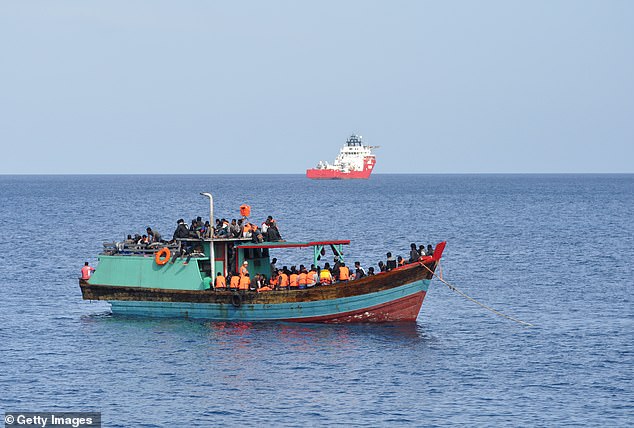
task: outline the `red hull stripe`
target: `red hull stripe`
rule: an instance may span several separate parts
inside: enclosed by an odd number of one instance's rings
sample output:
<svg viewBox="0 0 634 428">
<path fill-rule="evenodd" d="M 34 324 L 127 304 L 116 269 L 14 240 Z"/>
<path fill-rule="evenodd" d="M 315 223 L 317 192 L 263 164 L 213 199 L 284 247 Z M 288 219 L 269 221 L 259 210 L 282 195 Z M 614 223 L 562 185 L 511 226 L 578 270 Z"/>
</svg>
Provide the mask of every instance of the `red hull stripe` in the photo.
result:
<svg viewBox="0 0 634 428">
<path fill-rule="evenodd" d="M 274 242 L 268 242 L 260 244 L 244 244 L 238 245 L 234 248 L 300 248 L 317 246 L 322 245 L 349 245 L 351 240 L 332 240 L 330 241 L 322 241 L 300 242 L 284 242 L 280 241 Z"/>
<path fill-rule="evenodd" d="M 372 322 L 415 321 L 420 311 L 426 292 L 422 291 L 411 295 L 375 306 L 353 311 L 322 316 L 287 319 L 283 321 L 294 322 L 310 322 L 333 323 Z"/>
<path fill-rule="evenodd" d="M 307 178 L 312 179 L 368 179 L 372 172 L 376 161 L 374 156 L 370 156 L 365 158 L 364 159 L 364 166 L 362 171 L 352 171 L 344 172 L 334 169 L 319 169 L 315 168 L 306 170 L 306 174 Z"/>
</svg>

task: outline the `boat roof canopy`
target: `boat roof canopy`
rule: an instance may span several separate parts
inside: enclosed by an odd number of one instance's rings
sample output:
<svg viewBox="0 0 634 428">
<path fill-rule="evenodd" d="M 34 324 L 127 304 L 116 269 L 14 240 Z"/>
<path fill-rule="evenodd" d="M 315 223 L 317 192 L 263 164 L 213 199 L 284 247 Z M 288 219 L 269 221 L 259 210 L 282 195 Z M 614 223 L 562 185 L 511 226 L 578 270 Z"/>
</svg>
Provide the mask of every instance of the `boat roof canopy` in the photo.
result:
<svg viewBox="0 0 634 428">
<path fill-rule="evenodd" d="M 278 241 L 274 242 L 252 243 L 237 245 L 236 244 L 235 248 L 249 249 L 266 248 L 298 248 L 311 247 L 331 245 L 349 245 L 351 240 L 331 240 L 329 241 L 322 241 L 300 242 L 292 242 Z"/>
</svg>

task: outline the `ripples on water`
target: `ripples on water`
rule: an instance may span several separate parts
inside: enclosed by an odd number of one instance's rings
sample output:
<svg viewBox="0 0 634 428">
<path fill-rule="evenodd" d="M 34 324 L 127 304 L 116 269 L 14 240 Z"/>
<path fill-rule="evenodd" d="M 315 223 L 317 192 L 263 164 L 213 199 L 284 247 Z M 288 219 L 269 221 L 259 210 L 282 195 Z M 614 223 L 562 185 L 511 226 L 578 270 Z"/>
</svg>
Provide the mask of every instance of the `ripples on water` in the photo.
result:
<svg viewBox="0 0 634 428">
<path fill-rule="evenodd" d="M 347 424 L 363 426 L 406 425 L 554 426 L 559 425 L 625 426 L 633 425 L 632 301 L 634 246 L 634 176 L 377 175 L 368 181 L 313 182 L 298 176 L 66 176 L 28 177 L 0 176 L 0 262 L 4 308 L 0 312 L 0 407 L 4 410 L 102 410 L 106 426 L 312 425 Z M 240 204 L 248 202 L 259 220 L 270 214 L 279 219 L 284 237 L 294 240 L 328 238 L 352 239 L 348 258 L 374 264 L 389 250 L 405 256 L 410 242 L 425 243 L 449 240 L 443 263 L 445 277 L 471 295 L 503 311 L 535 324 L 529 330 L 491 315 L 434 281 L 415 325 L 300 325 L 281 323 L 219 323 L 113 317 L 103 302 L 82 302 L 76 279 L 83 260 L 95 261 L 102 243 L 153 226 L 166 236 L 172 233 L 175 219 L 205 216 L 207 206 L 199 191 L 213 191 L 218 216 L 234 217 Z M 282 253 L 282 264 L 308 259 L 308 253 Z"/>
</svg>

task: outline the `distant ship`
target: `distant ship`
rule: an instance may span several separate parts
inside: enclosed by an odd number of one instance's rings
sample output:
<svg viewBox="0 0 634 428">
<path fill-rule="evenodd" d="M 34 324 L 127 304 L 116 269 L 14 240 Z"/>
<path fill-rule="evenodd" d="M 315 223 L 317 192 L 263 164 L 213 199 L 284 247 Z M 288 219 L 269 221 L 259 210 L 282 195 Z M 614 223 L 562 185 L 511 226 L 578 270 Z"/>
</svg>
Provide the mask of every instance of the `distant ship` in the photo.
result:
<svg viewBox="0 0 634 428">
<path fill-rule="evenodd" d="M 376 162 L 375 156 L 371 150 L 380 146 L 368 146 L 363 144 L 362 137 L 353 134 L 348 139 L 345 144 L 341 149 L 333 164 L 321 160 L 316 167 L 311 169 L 307 169 L 306 174 L 307 178 L 312 179 L 369 179 Z"/>
</svg>

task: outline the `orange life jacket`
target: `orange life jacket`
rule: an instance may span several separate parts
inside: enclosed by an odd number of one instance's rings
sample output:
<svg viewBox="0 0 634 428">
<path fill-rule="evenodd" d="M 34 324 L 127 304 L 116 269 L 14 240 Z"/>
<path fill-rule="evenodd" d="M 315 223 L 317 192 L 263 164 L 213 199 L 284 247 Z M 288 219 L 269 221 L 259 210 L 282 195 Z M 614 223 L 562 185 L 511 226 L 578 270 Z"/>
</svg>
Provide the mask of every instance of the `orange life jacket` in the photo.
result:
<svg viewBox="0 0 634 428">
<path fill-rule="evenodd" d="M 250 277 L 246 276 L 244 276 L 239 279 L 239 284 L 238 289 L 241 290 L 248 290 L 251 283 Z"/>
<path fill-rule="evenodd" d="M 316 283 L 315 278 L 316 272 L 312 270 L 307 273 L 306 281 L 306 285 L 315 285 Z"/>
<path fill-rule="evenodd" d="M 289 277 L 287 274 L 283 273 L 280 274 L 279 286 L 282 287 L 288 287 L 289 285 Z"/>
<path fill-rule="evenodd" d="M 230 288 L 237 289 L 239 286 L 240 281 L 240 277 L 235 275 L 231 277 L 230 284 Z"/>
<path fill-rule="evenodd" d="M 298 279 L 298 284 L 301 285 L 306 285 L 307 283 L 307 274 L 303 272 L 299 274 Z"/>
<path fill-rule="evenodd" d="M 246 273 L 248 273 L 248 270 L 244 265 L 240 267 L 240 277 L 245 276 Z"/>
<path fill-rule="evenodd" d="M 256 291 L 259 292 L 271 291 L 273 290 L 272 288 L 268 286 L 265 286 L 260 288 Z"/>
<path fill-rule="evenodd" d="M 269 283 L 271 286 L 275 286 L 278 285 L 279 280 L 279 276 L 275 277 L 276 276 L 272 276 L 269 281 Z"/>
<path fill-rule="evenodd" d="M 291 274 L 289 279 L 290 281 L 290 287 L 298 287 L 298 274 L 292 273 L 294 274 Z"/>
<path fill-rule="evenodd" d="M 217 276 L 215 282 L 215 288 L 218 289 L 222 289 L 226 288 L 226 280 L 224 276 L 220 275 L 221 276 Z"/>
<path fill-rule="evenodd" d="M 349 280 L 349 268 L 346 266 L 341 266 L 339 269 L 339 280 L 341 281 L 345 281 Z"/>
</svg>

